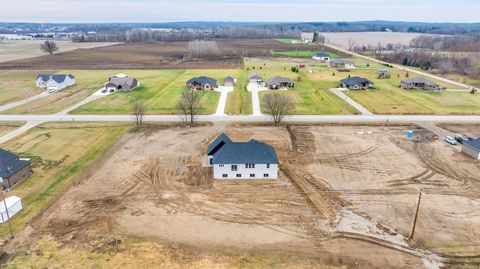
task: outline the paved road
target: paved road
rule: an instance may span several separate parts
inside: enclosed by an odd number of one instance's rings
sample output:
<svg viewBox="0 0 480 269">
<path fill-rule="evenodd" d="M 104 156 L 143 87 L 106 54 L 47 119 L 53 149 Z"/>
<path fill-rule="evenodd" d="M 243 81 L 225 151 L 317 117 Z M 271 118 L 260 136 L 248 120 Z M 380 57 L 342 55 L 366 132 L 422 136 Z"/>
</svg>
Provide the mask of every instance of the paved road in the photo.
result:
<svg viewBox="0 0 480 269">
<path fill-rule="evenodd" d="M 0 112 L 8 110 L 18 106 L 26 104 L 27 102 L 31 102 L 38 99 L 45 97 L 49 95 L 49 93 L 45 91 L 43 91 L 43 92 L 34 96 L 27 98 L 14 102 L 10 103 L 0 106 Z"/>
<path fill-rule="evenodd" d="M 364 115 L 373 115 L 373 113 L 372 113 L 360 104 L 346 95 L 344 92 L 344 91 L 348 91 L 348 89 L 342 88 L 333 88 L 329 90 L 337 96 L 349 104 L 356 109 L 357 109 L 357 111 Z"/>
<path fill-rule="evenodd" d="M 348 54 L 358 57 L 362 58 L 379 63 L 384 64 L 389 64 L 393 66 L 398 69 L 412 73 L 414 73 L 428 77 L 454 85 L 458 86 L 462 88 L 470 89 L 474 87 L 473 86 L 462 83 L 442 77 L 410 68 L 401 65 L 393 64 L 383 61 L 374 58 L 349 51 L 333 45 L 325 43 L 325 46 L 342 52 Z"/>
</svg>

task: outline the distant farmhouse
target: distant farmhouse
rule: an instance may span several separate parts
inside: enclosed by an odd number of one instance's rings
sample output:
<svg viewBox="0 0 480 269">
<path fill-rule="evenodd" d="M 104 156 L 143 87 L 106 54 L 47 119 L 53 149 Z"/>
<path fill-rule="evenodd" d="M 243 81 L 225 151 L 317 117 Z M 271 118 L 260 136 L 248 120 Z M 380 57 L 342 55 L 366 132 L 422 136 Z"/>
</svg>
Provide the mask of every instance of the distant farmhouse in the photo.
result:
<svg viewBox="0 0 480 269">
<path fill-rule="evenodd" d="M 354 62 L 349 60 L 339 59 L 334 59 L 330 61 L 330 66 L 334 68 L 354 68 Z"/>
<path fill-rule="evenodd" d="M 271 146 L 253 139 L 248 142 L 233 142 L 227 135 L 222 133 L 208 146 L 207 157 L 208 164 L 213 166 L 213 174 L 215 179 L 278 179 L 278 159 L 275 151 Z"/>
<path fill-rule="evenodd" d="M 325 62 L 329 62 L 331 58 L 330 57 L 327 53 L 321 52 L 316 52 L 312 57 L 313 61 L 314 60 Z"/>
<path fill-rule="evenodd" d="M 229 76 L 225 78 L 224 81 L 224 86 L 233 87 L 235 85 L 236 81 L 237 80 L 232 77 Z"/>
<path fill-rule="evenodd" d="M 340 81 L 343 88 L 345 88 L 353 90 L 362 90 L 375 87 L 374 86 L 374 83 L 371 81 L 365 78 L 357 77 L 349 77 L 351 78 L 347 78 Z"/>
<path fill-rule="evenodd" d="M 286 77 L 276 76 L 271 78 L 266 81 L 266 87 L 273 90 L 279 89 L 283 89 L 290 88 L 294 87 L 294 82 L 290 79 Z"/>
<path fill-rule="evenodd" d="M 110 78 L 108 82 L 106 83 L 105 87 L 108 92 L 117 92 L 121 91 L 126 92 L 131 91 L 136 88 L 139 84 L 137 80 L 134 78 L 128 77 L 127 75 L 123 74 L 117 74 Z"/>
<path fill-rule="evenodd" d="M 39 74 L 36 79 L 36 86 L 40 88 L 46 88 L 49 93 L 56 92 L 64 89 L 75 84 L 76 82 L 75 78 L 73 75 L 69 74 Z"/>
<path fill-rule="evenodd" d="M 200 90 L 212 90 L 218 88 L 219 84 L 218 86 L 217 80 L 214 79 L 210 77 L 200 76 L 201 77 L 196 77 L 191 79 L 186 82 L 186 84 L 189 89 Z"/>
<path fill-rule="evenodd" d="M 391 76 L 391 75 L 389 71 L 390 70 L 384 69 L 379 69 L 377 73 L 377 77 L 381 79 L 383 79 L 390 78 Z"/>
<path fill-rule="evenodd" d="M 257 74 L 250 74 L 248 77 L 249 83 L 253 83 L 260 84 L 264 81 L 263 80 L 262 76 L 261 76 Z"/>
<path fill-rule="evenodd" d="M 463 142 L 462 147 L 462 152 L 467 155 L 475 159 L 480 160 L 480 138 L 476 138 L 478 139 L 474 139 Z"/>
<path fill-rule="evenodd" d="M 415 88 L 419 89 L 428 90 L 432 90 L 436 91 L 438 90 L 442 90 L 445 88 L 442 88 L 437 84 L 427 79 L 419 77 L 415 78 L 411 78 L 407 79 L 401 81 L 400 87 L 404 89 L 415 89 Z"/>
<path fill-rule="evenodd" d="M 312 43 L 314 40 L 314 36 L 315 36 L 314 32 L 302 32 L 301 35 L 301 39 L 302 43 Z"/>
<path fill-rule="evenodd" d="M 10 189 L 23 180 L 29 176 L 32 172 L 30 164 L 30 159 L 23 159 L 11 152 L 1 149 L 0 150 L 0 185 L 5 189 Z"/>
</svg>

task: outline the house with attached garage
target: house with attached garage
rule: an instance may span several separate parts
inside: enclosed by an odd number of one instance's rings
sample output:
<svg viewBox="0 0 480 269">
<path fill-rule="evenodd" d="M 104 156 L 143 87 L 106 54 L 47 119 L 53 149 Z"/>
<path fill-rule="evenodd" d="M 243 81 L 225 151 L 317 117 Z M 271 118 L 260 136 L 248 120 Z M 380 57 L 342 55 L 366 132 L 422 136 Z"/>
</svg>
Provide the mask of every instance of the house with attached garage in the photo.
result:
<svg viewBox="0 0 480 269">
<path fill-rule="evenodd" d="M 335 59 L 330 61 L 330 66 L 334 68 L 355 68 L 354 63 L 353 61 L 341 59 Z"/>
<path fill-rule="evenodd" d="M 218 88 L 219 84 L 218 86 L 217 80 L 213 79 L 214 78 L 203 76 L 199 76 L 201 77 L 196 77 L 191 79 L 186 82 L 186 84 L 189 89 L 200 90 L 212 90 Z"/>
<path fill-rule="evenodd" d="M 340 81 L 341 83 L 341 87 L 344 88 L 352 90 L 365 90 L 369 88 L 373 88 L 375 84 L 371 81 L 365 78 L 357 77 L 349 77 L 351 78 L 347 78 Z"/>
<path fill-rule="evenodd" d="M 258 74 L 250 74 L 248 77 L 249 84 L 250 83 L 254 83 L 259 84 L 263 83 L 263 77 Z"/>
<path fill-rule="evenodd" d="M 475 159 L 480 160 L 480 138 L 476 138 L 478 139 L 473 139 L 463 142 L 462 147 L 462 152 L 467 155 Z"/>
<path fill-rule="evenodd" d="M 36 79 L 36 86 L 40 88 L 46 88 L 49 93 L 56 92 L 64 89 L 75 84 L 76 82 L 75 77 L 71 74 L 39 74 Z"/>
<path fill-rule="evenodd" d="M 0 186 L 4 189 L 10 189 L 22 181 L 29 176 L 32 172 L 30 164 L 30 159 L 19 158 L 16 154 L 2 149 L 0 149 Z"/>
<path fill-rule="evenodd" d="M 207 153 L 207 160 L 209 165 L 213 166 L 213 175 L 215 179 L 278 179 L 278 159 L 275 150 L 271 146 L 253 139 L 248 142 L 234 142 L 225 134 L 223 133 L 218 137 L 209 145 Z"/>
<path fill-rule="evenodd" d="M 224 86 L 233 87 L 235 85 L 236 81 L 236 79 L 232 77 L 229 76 L 225 78 L 224 81 Z"/>
<path fill-rule="evenodd" d="M 321 52 L 316 52 L 312 57 L 313 61 L 314 60 L 325 62 L 329 62 L 331 58 L 330 57 L 327 53 Z"/>
<path fill-rule="evenodd" d="M 441 90 L 445 89 L 441 87 L 437 84 L 427 79 L 419 77 L 415 78 L 409 78 L 401 81 L 400 87 L 404 89 L 416 89 L 431 90 L 438 91 L 436 90 Z"/>
<path fill-rule="evenodd" d="M 126 92 L 131 91 L 136 88 L 139 84 L 137 80 L 134 78 L 129 77 L 126 75 L 122 74 L 118 74 L 111 77 L 110 77 L 108 82 L 106 83 L 105 88 L 108 92 L 117 92 L 121 91 Z"/>
<path fill-rule="evenodd" d="M 266 87 L 273 90 L 280 89 L 294 88 L 294 82 L 290 79 L 286 77 L 276 76 L 271 78 L 266 81 Z"/>
</svg>

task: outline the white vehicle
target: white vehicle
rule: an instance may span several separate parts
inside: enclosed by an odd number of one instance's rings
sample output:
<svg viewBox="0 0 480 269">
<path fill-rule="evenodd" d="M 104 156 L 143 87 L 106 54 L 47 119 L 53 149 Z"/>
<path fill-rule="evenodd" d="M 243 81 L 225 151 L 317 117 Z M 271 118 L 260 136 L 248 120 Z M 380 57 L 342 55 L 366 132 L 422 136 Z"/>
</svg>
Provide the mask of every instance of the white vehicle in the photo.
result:
<svg viewBox="0 0 480 269">
<path fill-rule="evenodd" d="M 457 145 L 457 142 L 453 137 L 449 136 L 445 136 L 444 140 L 448 143 L 452 145 Z"/>
</svg>

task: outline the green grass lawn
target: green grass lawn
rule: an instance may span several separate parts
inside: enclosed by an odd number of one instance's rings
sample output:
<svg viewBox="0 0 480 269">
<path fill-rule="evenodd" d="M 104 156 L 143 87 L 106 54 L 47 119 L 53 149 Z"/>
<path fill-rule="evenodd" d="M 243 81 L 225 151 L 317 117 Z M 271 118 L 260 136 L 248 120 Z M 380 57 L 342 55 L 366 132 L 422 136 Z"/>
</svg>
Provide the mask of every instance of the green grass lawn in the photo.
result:
<svg viewBox="0 0 480 269">
<path fill-rule="evenodd" d="M 311 58 L 316 52 L 317 51 L 303 50 L 297 50 L 295 51 L 275 51 L 271 54 L 276 55 L 278 55 L 290 57 L 305 58 Z M 339 58 L 340 56 L 335 53 L 331 52 L 324 52 L 327 54 L 332 58 Z"/>
<path fill-rule="evenodd" d="M 40 212 L 63 190 L 87 167 L 94 162 L 122 135 L 131 128 L 131 124 L 87 123 L 47 123 L 30 130 L 26 133 L 1 145 L 1 147 L 16 153 L 23 157 L 28 157 L 32 159 L 33 174 L 14 188 L 8 195 L 16 195 L 22 198 L 23 210 L 16 214 L 12 219 L 14 230 L 19 231 L 27 223 Z M 5 224 L 0 229 L 0 236 L 8 235 L 8 228 Z"/>
<path fill-rule="evenodd" d="M 297 65 L 292 63 L 273 61 L 260 61 L 245 61 L 246 73 L 257 73 L 263 76 L 264 80 L 274 76 L 285 76 L 291 78 L 296 83 L 295 87 L 285 91 L 278 91 L 282 94 L 287 94 L 294 100 L 296 107 L 293 114 L 302 114 L 306 115 L 311 114 L 352 114 L 357 111 L 342 100 L 333 94 L 329 92 L 330 88 L 334 87 L 337 83 L 333 81 L 318 83 L 315 81 L 302 69 L 299 74 L 292 72 L 291 67 Z M 261 101 L 263 96 L 269 93 L 267 90 L 259 93 Z"/>
<path fill-rule="evenodd" d="M 234 88 L 234 91 L 229 93 L 227 97 L 226 110 L 226 114 L 231 114 L 236 115 L 234 114 L 248 115 L 253 113 L 252 104 L 252 99 L 251 93 L 246 90 L 246 87 L 248 78 L 248 74 L 245 69 L 240 72 L 240 74 L 237 79 L 238 81 Z"/>
<path fill-rule="evenodd" d="M 196 76 L 210 76 L 216 79 L 221 85 L 226 76 L 238 77 L 240 70 L 160 70 L 122 71 L 139 80 L 141 86 L 131 92 L 125 93 L 119 92 L 94 101 L 78 108 L 71 113 L 76 114 L 130 114 L 133 103 L 139 100 L 143 100 L 147 106 L 147 114 L 179 114 L 177 104 L 180 99 L 182 92 L 186 90 L 185 82 L 189 79 Z M 213 91 L 199 91 L 200 101 L 200 114 L 213 114 L 218 104 L 220 93 Z"/>
</svg>

